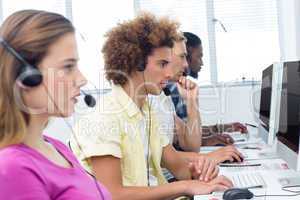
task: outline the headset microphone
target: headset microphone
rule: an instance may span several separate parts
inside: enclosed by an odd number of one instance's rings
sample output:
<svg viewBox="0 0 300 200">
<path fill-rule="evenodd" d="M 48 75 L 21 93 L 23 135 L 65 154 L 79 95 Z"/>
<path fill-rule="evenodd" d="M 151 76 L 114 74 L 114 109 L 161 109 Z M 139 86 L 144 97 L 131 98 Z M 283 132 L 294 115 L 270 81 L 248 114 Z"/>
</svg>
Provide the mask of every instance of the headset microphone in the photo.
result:
<svg viewBox="0 0 300 200">
<path fill-rule="evenodd" d="M 94 107 L 96 105 L 96 101 L 94 97 L 91 95 L 86 93 L 82 90 L 80 90 L 81 94 L 84 95 L 84 100 L 85 104 L 89 107 Z"/>
<path fill-rule="evenodd" d="M 164 89 L 163 87 L 163 91 L 166 96 L 170 96 L 171 94 L 170 87 L 169 89 L 168 84 Z"/>
<path fill-rule="evenodd" d="M 164 89 L 163 87 L 163 91 L 166 96 L 170 96 L 172 92 L 171 93 L 171 88 L 173 83 L 168 83 Z M 187 73 L 185 70 L 182 74 L 182 76 L 189 78 L 188 77 Z"/>
</svg>

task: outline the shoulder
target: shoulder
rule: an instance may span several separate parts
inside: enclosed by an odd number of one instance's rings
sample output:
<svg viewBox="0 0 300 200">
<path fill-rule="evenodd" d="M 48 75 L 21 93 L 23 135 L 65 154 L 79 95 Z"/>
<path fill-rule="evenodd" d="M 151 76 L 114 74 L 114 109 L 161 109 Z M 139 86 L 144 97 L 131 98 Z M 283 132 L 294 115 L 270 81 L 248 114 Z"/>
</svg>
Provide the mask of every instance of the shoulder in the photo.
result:
<svg viewBox="0 0 300 200">
<path fill-rule="evenodd" d="M 76 149 L 75 140 L 79 140 L 83 144 L 83 148 L 86 146 L 90 146 L 95 143 L 97 144 L 106 141 L 113 139 L 119 138 L 120 134 L 122 117 L 122 111 L 124 110 L 113 97 L 111 92 L 104 95 L 97 99 L 97 103 L 95 107 L 88 113 L 81 114 L 76 116 L 75 122 L 73 127 L 74 133 L 77 138 L 71 136 L 72 150 L 74 150 L 73 147 Z"/>
<path fill-rule="evenodd" d="M 28 176 L 25 176 L 31 174 L 35 171 L 35 165 L 32 161 L 27 152 L 22 150 L 22 147 L 17 145 L 12 145 L 14 146 L 7 147 L 1 150 L 0 153 L 0 175 L 2 180 L 7 179 L 5 180 L 15 179 L 16 177 L 20 177 L 24 178 Z"/>
<path fill-rule="evenodd" d="M 0 195 L 0 199 L 17 199 L 46 200 L 50 199 L 48 195 L 46 187 L 47 181 L 39 171 L 38 167 L 31 159 L 28 152 L 24 151 L 13 146 L 14 147 L 8 147 L 0 151 L 0 184 L 1 190 Z"/>
<path fill-rule="evenodd" d="M 22 163 L 22 161 L 25 161 L 26 152 L 24 151 L 22 146 L 17 144 L 18 145 L 12 145 L 4 148 L 0 150 L 0 164 L 1 168 L 6 166 L 10 166 L 15 163 Z"/>
</svg>

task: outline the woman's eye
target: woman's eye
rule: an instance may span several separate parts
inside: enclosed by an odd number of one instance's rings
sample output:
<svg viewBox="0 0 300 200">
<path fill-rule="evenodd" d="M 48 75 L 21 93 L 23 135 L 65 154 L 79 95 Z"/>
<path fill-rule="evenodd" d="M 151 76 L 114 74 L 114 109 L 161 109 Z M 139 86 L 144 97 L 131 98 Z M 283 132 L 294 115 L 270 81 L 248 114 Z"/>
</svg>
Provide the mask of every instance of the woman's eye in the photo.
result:
<svg viewBox="0 0 300 200">
<path fill-rule="evenodd" d="M 75 65 L 73 64 L 68 64 L 70 65 L 65 65 L 64 68 L 65 69 L 68 71 L 73 71 L 71 70 L 75 69 Z"/>
</svg>

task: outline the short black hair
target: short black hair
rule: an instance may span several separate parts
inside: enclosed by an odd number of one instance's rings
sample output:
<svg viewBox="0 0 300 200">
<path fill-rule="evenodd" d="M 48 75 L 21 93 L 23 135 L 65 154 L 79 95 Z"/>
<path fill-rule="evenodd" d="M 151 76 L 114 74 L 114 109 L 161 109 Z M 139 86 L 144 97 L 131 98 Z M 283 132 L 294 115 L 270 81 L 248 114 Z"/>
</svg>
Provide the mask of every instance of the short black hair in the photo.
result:
<svg viewBox="0 0 300 200">
<path fill-rule="evenodd" d="M 202 43 L 200 38 L 196 35 L 190 32 L 184 32 L 183 34 L 187 41 L 186 44 L 187 48 L 192 47 L 194 48 L 200 46 Z"/>
</svg>

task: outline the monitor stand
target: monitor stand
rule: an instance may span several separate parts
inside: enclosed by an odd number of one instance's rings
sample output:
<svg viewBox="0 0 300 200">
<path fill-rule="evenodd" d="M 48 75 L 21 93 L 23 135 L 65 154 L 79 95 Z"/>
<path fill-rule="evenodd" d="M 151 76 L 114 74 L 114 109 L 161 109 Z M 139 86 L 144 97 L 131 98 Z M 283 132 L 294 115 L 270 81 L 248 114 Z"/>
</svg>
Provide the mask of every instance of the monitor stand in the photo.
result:
<svg viewBox="0 0 300 200">
<path fill-rule="evenodd" d="M 258 129 L 258 133 L 259 135 L 266 144 L 268 144 L 269 134 L 269 132 L 266 128 L 262 123 L 259 123 Z"/>
</svg>

